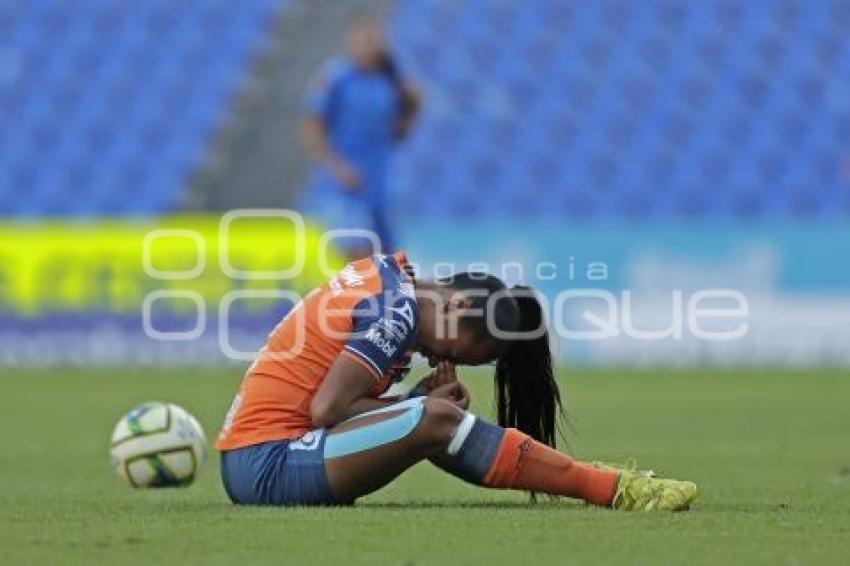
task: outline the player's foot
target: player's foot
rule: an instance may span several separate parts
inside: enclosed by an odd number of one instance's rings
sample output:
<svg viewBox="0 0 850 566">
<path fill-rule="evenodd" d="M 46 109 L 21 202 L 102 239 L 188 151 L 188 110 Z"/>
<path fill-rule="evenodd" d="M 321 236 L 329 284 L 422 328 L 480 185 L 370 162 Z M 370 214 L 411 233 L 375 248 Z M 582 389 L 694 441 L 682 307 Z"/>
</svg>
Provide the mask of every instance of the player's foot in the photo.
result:
<svg viewBox="0 0 850 566">
<path fill-rule="evenodd" d="M 620 473 L 627 472 L 651 478 L 656 477 L 655 471 L 638 469 L 636 460 L 633 458 L 629 458 L 623 464 L 598 461 L 592 461 L 591 465 L 596 468 L 608 471 L 612 471 Z"/>
<path fill-rule="evenodd" d="M 692 482 L 656 478 L 625 471 L 621 473 L 617 489 L 612 504 L 612 508 L 620 510 L 635 510 L 650 511 L 654 510 L 669 511 L 678 511 L 688 509 L 691 503 L 696 499 L 698 492 L 696 484 Z"/>
</svg>

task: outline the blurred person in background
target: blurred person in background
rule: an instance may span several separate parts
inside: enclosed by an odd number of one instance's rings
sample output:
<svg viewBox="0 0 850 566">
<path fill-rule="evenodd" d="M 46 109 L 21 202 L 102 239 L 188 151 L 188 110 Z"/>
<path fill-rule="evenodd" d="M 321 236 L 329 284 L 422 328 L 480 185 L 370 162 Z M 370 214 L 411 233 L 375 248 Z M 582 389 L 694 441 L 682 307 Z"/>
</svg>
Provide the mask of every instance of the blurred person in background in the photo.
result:
<svg viewBox="0 0 850 566">
<path fill-rule="evenodd" d="M 396 244 L 388 218 L 386 181 L 390 157 L 396 144 L 407 136 L 414 122 L 419 106 L 419 95 L 401 74 L 389 50 L 380 24 L 372 16 L 360 16 L 351 23 L 346 36 L 347 54 L 325 62 L 309 86 L 305 99 L 307 113 L 303 125 L 303 140 L 314 162 L 301 203 L 301 210 L 319 221 L 325 229 L 358 229 L 369 230 L 377 234 L 382 250 L 392 250 Z M 341 237 L 333 240 L 348 260 L 374 253 L 368 240 L 360 237 Z"/>
</svg>

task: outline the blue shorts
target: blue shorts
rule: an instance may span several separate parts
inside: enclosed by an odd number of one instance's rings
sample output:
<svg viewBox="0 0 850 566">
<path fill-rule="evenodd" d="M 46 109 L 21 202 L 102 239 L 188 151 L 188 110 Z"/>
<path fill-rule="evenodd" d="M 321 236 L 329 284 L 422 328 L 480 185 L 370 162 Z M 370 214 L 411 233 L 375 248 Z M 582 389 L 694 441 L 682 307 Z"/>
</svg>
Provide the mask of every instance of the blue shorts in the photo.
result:
<svg viewBox="0 0 850 566">
<path fill-rule="evenodd" d="M 345 505 L 353 502 L 336 500 L 331 491 L 325 471 L 325 460 L 343 457 L 400 440 L 412 432 L 421 420 L 424 411 L 423 398 L 417 397 L 353 417 L 352 421 L 367 415 L 401 411 L 390 418 L 365 426 L 330 435 L 323 429 L 309 431 L 299 439 L 268 442 L 221 452 L 221 476 L 227 494 L 233 503 L 261 505 Z"/>
<path fill-rule="evenodd" d="M 327 436 L 323 430 L 308 432 L 302 439 L 268 442 L 228 451 L 221 453 L 221 476 L 226 491 L 232 502 L 242 504 L 271 505 L 329 505 L 336 504 L 327 482 L 324 466 L 323 451 Z"/>
</svg>

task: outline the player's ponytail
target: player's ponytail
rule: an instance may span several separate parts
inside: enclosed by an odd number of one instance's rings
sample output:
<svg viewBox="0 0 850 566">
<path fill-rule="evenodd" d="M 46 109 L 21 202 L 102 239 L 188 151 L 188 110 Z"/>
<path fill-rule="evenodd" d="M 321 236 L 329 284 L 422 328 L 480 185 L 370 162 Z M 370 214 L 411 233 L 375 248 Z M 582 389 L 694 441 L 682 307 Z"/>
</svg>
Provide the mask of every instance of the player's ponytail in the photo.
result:
<svg viewBox="0 0 850 566">
<path fill-rule="evenodd" d="M 540 303 L 530 287 L 516 286 L 511 289 L 519 311 L 519 332 L 525 335 L 513 341 L 508 351 L 497 362 L 495 376 L 495 389 L 498 421 L 501 426 L 517 428 L 531 437 L 552 447 L 556 446 L 557 420 L 562 411 L 560 392 L 554 376 L 548 333 L 545 328 L 544 314 Z"/>
<path fill-rule="evenodd" d="M 485 316 L 467 316 L 461 322 L 480 340 L 488 340 L 492 346 L 493 357 L 497 359 L 495 375 L 495 395 L 498 423 L 504 427 L 514 427 L 539 441 L 554 447 L 558 430 L 558 420 L 562 415 L 560 392 L 554 376 L 548 335 L 542 307 L 535 293 L 530 287 L 516 286 L 509 290 L 501 280 L 491 275 L 476 272 L 458 274 L 438 281 L 458 291 L 469 292 L 469 307 L 471 311 L 484 312 Z"/>
</svg>

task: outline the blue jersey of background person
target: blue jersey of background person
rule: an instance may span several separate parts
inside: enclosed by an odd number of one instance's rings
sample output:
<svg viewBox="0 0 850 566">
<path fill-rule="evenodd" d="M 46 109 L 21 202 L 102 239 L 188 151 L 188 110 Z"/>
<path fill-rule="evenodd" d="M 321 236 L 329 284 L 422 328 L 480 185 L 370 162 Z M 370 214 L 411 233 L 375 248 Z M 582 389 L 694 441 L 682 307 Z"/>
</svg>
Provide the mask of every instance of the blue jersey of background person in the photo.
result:
<svg viewBox="0 0 850 566">
<path fill-rule="evenodd" d="M 387 174 L 390 157 L 395 144 L 409 132 L 418 104 L 415 92 L 402 78 L 394 61 L 386 49 L 380 28 L 372 19 L 360 19 L 351 26 L 347 39 L 348 55 L 327 61 L 312 80 L 305 98 L 307 114 L 304 131 L 306 144 L 315 161 L 301 203 L 302 211 L 317 218 L 325 229 L 366 229 L 376 233 L 384 250 L 392 250 L 396 244 L 391 229 L 387 207 Z M 350 237 L 334 239 L 335 244 L 349 257 L 358 257 L 372 253 L 367 239 Z"/>
</svg>

